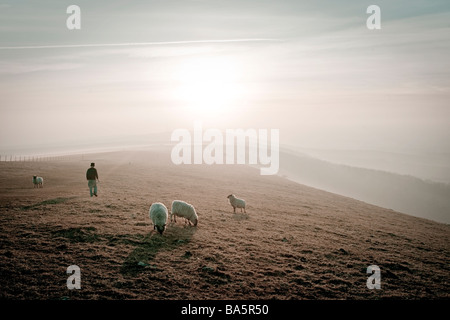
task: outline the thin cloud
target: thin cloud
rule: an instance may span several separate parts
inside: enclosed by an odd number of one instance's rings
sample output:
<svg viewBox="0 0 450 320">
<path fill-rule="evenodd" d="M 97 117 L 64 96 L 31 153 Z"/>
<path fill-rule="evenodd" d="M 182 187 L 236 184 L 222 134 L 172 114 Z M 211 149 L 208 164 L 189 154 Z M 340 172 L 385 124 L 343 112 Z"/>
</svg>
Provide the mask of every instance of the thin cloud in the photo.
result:
<svg viewBox="0 0 450 320">
<path fill-rule="evenodd" d="M 14 46 L 0 47 L 0 50 L 10 50 L 33 49 L 44 49 L 67 48 L 80 48 L 103 47 L 116 47 L 139 46 L 152 46 L 175 45 L 193 44 L 212 43 L 227 43 L 250 42 L 267 42 L 282 41 L 279 39 L 273 39 L 257 38 L 255 39 L 236 39 L 214 40 L 202 40 L 180 41 L 153 42 L 124 43 L 102 44 L 84 44 L 62 45 L 48 45 L 26 46 Z"/>
<path fill-rule="evenodd" d="M 33 72 L 50 71 L 57 71 L 70 70 L 78 68 L 83 64 L 71 63 L 44 64 L 39 63 L 37 64 L 28 64 L 10 63 L 0 62 L 0 74 L 20 74 Z"/>
</svg>

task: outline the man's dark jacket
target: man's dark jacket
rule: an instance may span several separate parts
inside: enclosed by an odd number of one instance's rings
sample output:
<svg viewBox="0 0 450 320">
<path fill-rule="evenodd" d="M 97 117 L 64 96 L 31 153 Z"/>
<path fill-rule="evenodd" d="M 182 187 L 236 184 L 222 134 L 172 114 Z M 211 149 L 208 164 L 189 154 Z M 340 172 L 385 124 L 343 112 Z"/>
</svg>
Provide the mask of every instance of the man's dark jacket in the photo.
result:
<svg viewBox="0 0 450 320">
<path fill-rule="evenodd" d="M 98 174 L 96 169 L 91 167 L 87 170 L 86 175 L 87 180 L 94 180 L 98 179 Z"/>
</svg>

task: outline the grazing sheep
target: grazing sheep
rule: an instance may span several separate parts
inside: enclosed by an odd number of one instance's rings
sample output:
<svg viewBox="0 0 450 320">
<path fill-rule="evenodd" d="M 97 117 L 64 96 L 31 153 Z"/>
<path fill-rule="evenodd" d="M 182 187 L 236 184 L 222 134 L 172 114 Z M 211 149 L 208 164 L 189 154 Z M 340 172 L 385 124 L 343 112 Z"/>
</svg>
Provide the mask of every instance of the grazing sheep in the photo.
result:
<svg viewBox="0 0 450 320">
<path fill-rule="evenodd" d="M 171 220 L 172 222 L 172 216 L 176 224 L 176 216 L 182 217 L 186 219 L 189 223 L 191 226 L 191 221 L 195 227 L 198 223 L 198 216 L 195 209 L 192 205 L 180 200 L 174 200 L 172 203 L 171 214 L 170 212 Z"/>
<path fill-rule="evenodd" d="M 149 211 L 150 218 L 152 221 L 154 225 L 154 229 L 158 229 L 156 230 L 162 235 L 165 230 L 165 229 L 168 217 L 168 211 L 165 205 L 161 203 L 157 202 L 151 205 Z"/>
<path fill-rule="evenodd" d="M 246 213 L 245 207 L 246 209 L 246 204 L 245 200 L 237 198 L 236 198 L 234 194 L 230 194 L 227 198 L 229 199 L 229 201 L 233 208 L 235 214 L 236 212 L 236 208 L 241 208 L 241 213 L 242 211 L 242 209 L 244 209 L 244 213 Z"/>
<path fill-rule="evenodd" d="M 42 177 L 34 176 L 33 177 L 32 181 L 34 185 L 34 188 L 40 188 L 38 187 L 43 188 L 43 185 L 44 181 Z"/>
</svg>

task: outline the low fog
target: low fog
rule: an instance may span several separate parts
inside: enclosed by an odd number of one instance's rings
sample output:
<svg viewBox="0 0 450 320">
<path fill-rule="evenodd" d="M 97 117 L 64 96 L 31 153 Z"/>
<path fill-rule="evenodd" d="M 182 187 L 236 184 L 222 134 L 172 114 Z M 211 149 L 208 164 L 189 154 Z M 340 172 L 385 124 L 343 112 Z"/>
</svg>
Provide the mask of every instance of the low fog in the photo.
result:
<svg viewBox="0 0 450 320">
<path fill-rule="evenodd" d="M 446 183 L 441 183 L 430 180 L 425 180 L 404 172 L 415 170 L 414 166 L 427 167 L 426 163 L 415 162 L 411 168 L 404 166 L 399 172 L 393 171 L 396 166 L 400 167 L 402 163 L 407 163 L 412 157 L 394 155 L 390 157 L 384 153 L 379 154 L 375 152 L 357 152 L 358 158 L 358 167 L 342 164 L 347 161 L 340 161 L 340 164 L 315 158 L 306 154 L 285 149 L 280 153 L 280 175 L 294 181 L 320 189 L 354 198 L 362 201 L 416 216 L 450 224 L 449 210 L 450 206 L 450 185 Z M 367 161 L 368 166 L 364 167 L 361 159 L 366 156 L 370 159 L 386 159 L 386 163 L 380 162 L 379 166 Z M 448 171 L 449 167 L 433 166 L 428 164 L 432 170 L 423 172 L 427 176 L 431 172 Z M 389 171 L 376 169 L 383 167 Z M 350 155 L 349 162 L 353 159 Z"/>
</svg>

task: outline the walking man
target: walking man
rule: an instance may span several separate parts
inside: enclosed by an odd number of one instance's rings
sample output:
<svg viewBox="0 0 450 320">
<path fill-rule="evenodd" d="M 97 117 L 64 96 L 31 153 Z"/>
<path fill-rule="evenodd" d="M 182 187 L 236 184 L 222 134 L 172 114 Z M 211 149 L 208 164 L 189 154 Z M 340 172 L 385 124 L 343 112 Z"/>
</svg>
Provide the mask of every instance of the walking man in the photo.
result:
<svg viewBox="0 0 450 320">
<path fill-rule="evenodd" d="M 97 198 L 97 187 L 98 175 L 97 171 L 95 167 L 95 163 L 91 163 L 91 165 L 89 169 L 88 169 L 86 173 L 86 177 L 88 181 L 88 185 L 90 190 L 90 195 L 91 197 L 95 195 Z"/>
</svg>

